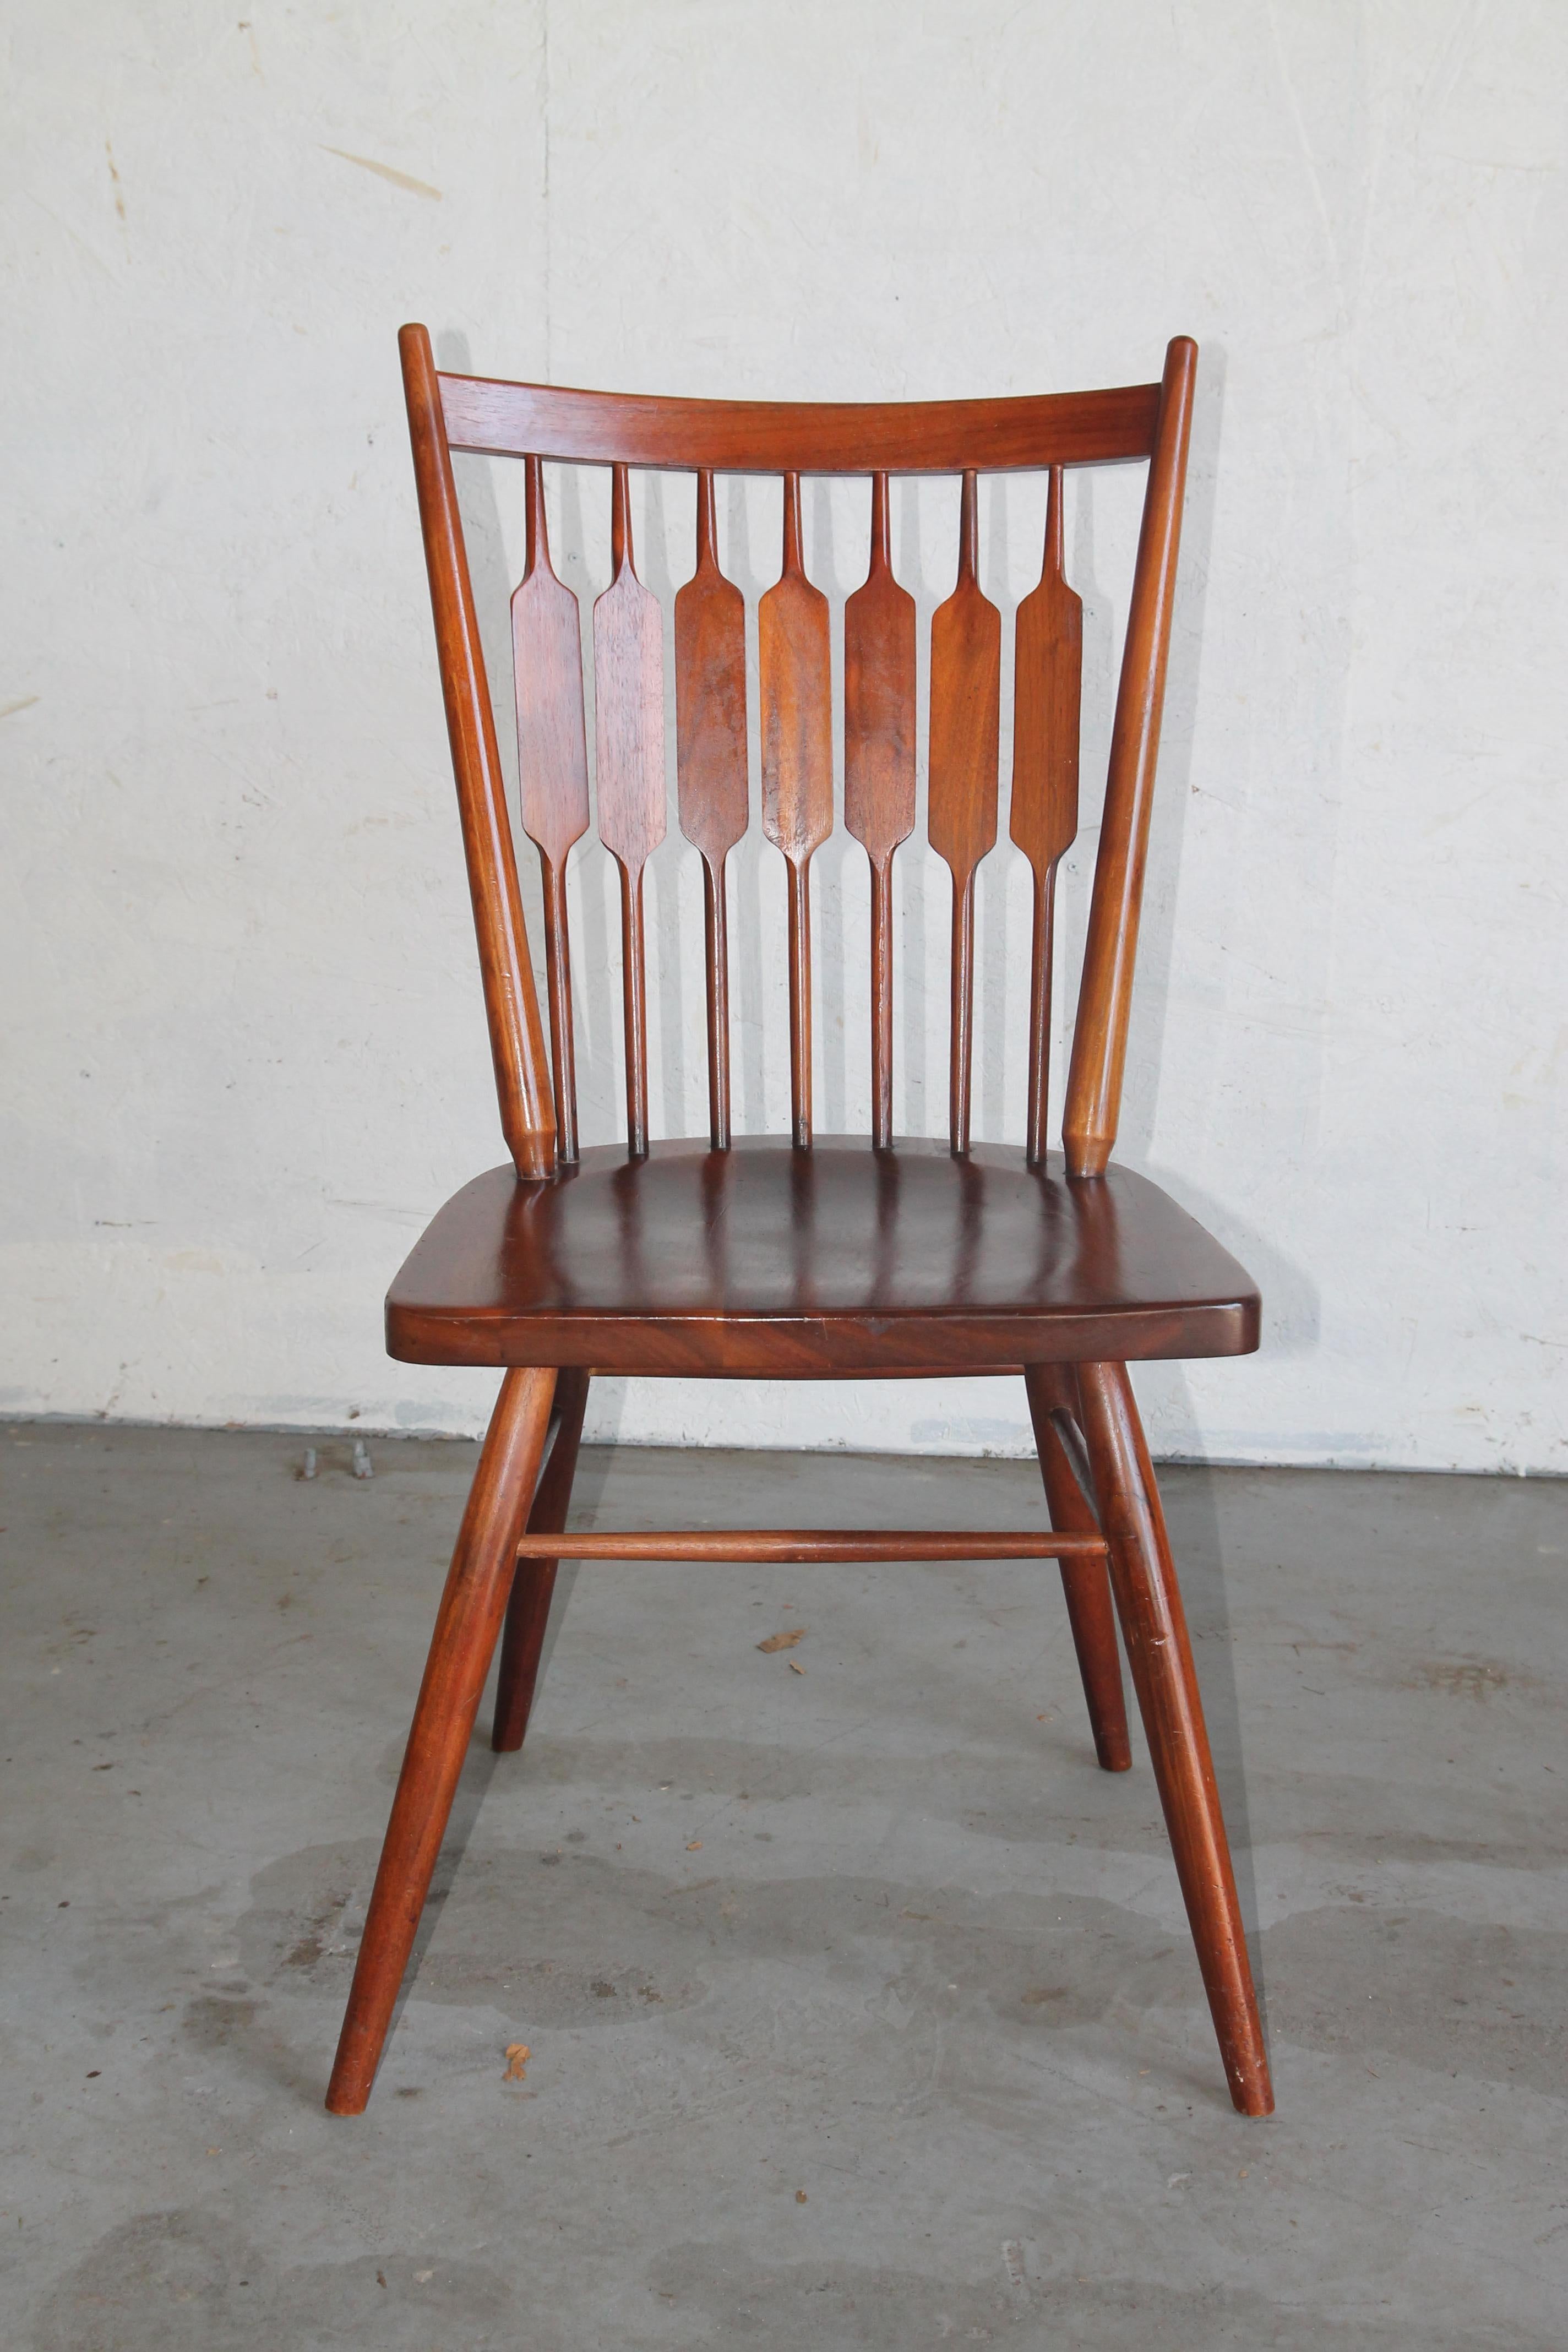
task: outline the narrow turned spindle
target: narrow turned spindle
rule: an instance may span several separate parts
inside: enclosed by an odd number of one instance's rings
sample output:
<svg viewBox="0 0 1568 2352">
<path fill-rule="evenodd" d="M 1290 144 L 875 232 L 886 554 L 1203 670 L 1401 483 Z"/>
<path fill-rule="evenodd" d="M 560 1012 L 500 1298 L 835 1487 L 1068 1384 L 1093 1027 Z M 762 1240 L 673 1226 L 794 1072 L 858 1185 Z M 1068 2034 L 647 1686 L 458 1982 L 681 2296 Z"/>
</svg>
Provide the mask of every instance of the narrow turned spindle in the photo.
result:
<svg viewBox="0 0 1568 2352">
<path fill-rule="evenodd" d="M 973 1045 L 974 874 L 996 838 L 999 739 L 1000 613 L 981 590 L 978 579 L 977 478 L 973 469 L 963 477 L 958 572 L 954 593 L 932 615 L 928 827 L 931 845 L 951 867 L 953 892 L 951 980 L 950 1081 L 950 1139 L 954 1153 L 966 1153 L 970 1143 Z"/>
<path fill-rule="evenodd" d="M 664 764 L 662 625 L 658 599 L 637 579 L 633 551 L 628 468 L 618 463 L 613 469 L 612 583 L 594 606 L 594 628 L 599 834 L 620 867 L 628 1154 L 635 1159 L 647 1155 L 648 1137 L 643 874 L 647 858 L 664 837 L 666 820 Z"/>
<path fill-rule="evenodd" d="M 728 851 L 744 835 L 748 820 L 745 683 L 744 601 L 741 590 L 722 575 L 718 561 L 714 478 L 711 470 L 700 470 L 697 484 L 697 569 L 674 599 L 679 799 L 681 830 L 702 856 L 704 876 L 710 1129 L 713 1150 L 728 1149 L 731 1138 L 728 946 L 725 866 Z"/>
<path fill-rule="evenodd" d="M 784 476 L 783 565 L 780 580 L 759 601 L 759 633 L 763 830 L 786 860 L 788 881 L 788 946 L 790 1002 L 792 1132 L 796 1148 L 807 1148 L 812 1140 L 812 1022 L 810 958 L 809 862 L 814 850 L 831 834 L 833 817 L 829 613 L 827 598 L 806 579 L 802 562 L 798 475 Z"/>
<path fill-rule="evenodd" d="M 914 598 L 895 581 L 890 563 L 888 475 L 879 472 L 872 480 L 870 562 L 867 582 L 847 602 L 845 614 L 845 820 L 847 828 L 867 849 L 871 873 L 871 1030 L 873 1140 L 875 1149 L 888 1150 L 892 1139 L 892 856 L 914 828 L 916 612 Z"/>
<path fill-rule="evenodd" d="M 579 609 L 575 594 L 552 572 L 540 458 L 525 459 L 526 567 L 510 604 L 522 829 L 539 849 L 542 867 L 548 1010 L 552 1048 L 558 1158 L 568 1164 L 578 1157 L 570 954 L 565 889 L 567 853 L 589 828 L 589 807 Z"/>
<path fill-rule="evenodd" d="M 1027 1161 L 1039 1166 L 1047 1156 L 1050 1051 L 1054 900 L 1058 866 L 1078 831 L 1082 643 L 1082 601 L 1066 582 L 1064 562 L 1063 468 L 1049 469 L 1042 576 L 1038 586 L 1021 602 L 1016 614 L 1014 761 L 1009 834 L 1032 866 L 1034 907 L 1029 1026 L 1029 1069 L 1026 1135 Z"/>
</svg>

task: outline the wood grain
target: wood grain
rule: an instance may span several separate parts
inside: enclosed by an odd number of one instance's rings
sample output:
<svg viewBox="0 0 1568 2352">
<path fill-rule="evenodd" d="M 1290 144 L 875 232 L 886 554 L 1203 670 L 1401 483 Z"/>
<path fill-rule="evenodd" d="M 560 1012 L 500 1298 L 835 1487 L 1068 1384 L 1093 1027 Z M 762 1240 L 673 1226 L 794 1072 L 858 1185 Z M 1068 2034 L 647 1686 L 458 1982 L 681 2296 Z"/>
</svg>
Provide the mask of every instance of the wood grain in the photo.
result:
<svg viewBox="0 0 1568 2352">
<path fill-rule="evenodd" d="M 543 893 L 547 982 L 558 1155 L 565 1162 L 576 1160 L 578 1148 L 570 952 L 565 887 L 567 853 L 589 828 L 589 803 L 579 604 L 575 595 L 555 574 L 551 562 L 541 461 L 532 456 L 525 460 L 526 569 L 510 602 L 521 821 L 541 856 Z"/>
<path fill-rule="evenodd" d="M 828 599 L 805 578 L 802 560 L 798 477 L 790 473 L 784 481 L 784 543 L 782 577 L 759 601 L 759 677 L 762 730 L 762 795 L 763 832 L 787 863 L 792 1126 L 796 1148 L 809 1147 L 812 1138 L 812 1021 L 809 866 L 812 854 L 831 835 L 833 821 L 830 635 Z"/>
<path fill-rule="evenodd" d="M 890 566 L 888 477 L 879 473 L 872 481 L 870 562 L 867 582 L 847 600 L 845 614 L 845 827 L 866 847 L 871 868 L 871 939 L 870 943 L 873 1145 L 887 1150 L 892 1140 L 892 857 L 913 830 L 915 814 L 916 687 L 916 605 L 894 577 Z"/>
<path fill-rule="evenodd" d="M 647 1152 L 648 1135 L 643 877 L 647 860 L 664 837 L 667 819 L 664 755 L 663 634 L 658 601 L 636 576 L 627 469 L 617 464 L 613 473 L 612 582 L 593 607 L 599 835 L 620 867 L 628 1153 L 636 1159 Z"/>
<path fill-rule="evenodd" d="M 1063 541 L 1063 476 L 1058 467 L 1049 474 L 1042 579 L 1018 607 L 1016 626 L 1015 735 L 1009 834 L 1033 868 L 1033 905 L 1028 1089 L 1026 1128 L 1026 1155 L 1034 1165 L 1046 1159 L 1049 1076 L 1055 886 L 1058 864 L 1077 836 L 1082 659 L 1082 603 L 1065 579 Z"/>
<path fill-rule="evenodd" d="M 953 892 L 951 969 L 950 1083 L 950 1138 L 952 1150 L 961 1154 L 969 1149 L 973 1036 L 973 887 L 976 866 L 995 843 L 997 824 L 1001 615 L 978 584 L 977 480 L 973 471 L 964 474 L 962 491 L 958 575 L 953 594 L 932 614 L 928 811 L 930 844 L 951 867 Z"/>
<path fill-rule="evenodd" d="M 697 478 L 697 569 L 675 598 L 675 642 L 679 822 L 682 832 L 703 856 L 705 897 L 705 957 L 710 1140 L 721 1150 L 730 1139 L 729 961 L 725 865 L 728 853 L 743 836 L 748 824 L 744 598 L 719 569 L 713 475 L 705 469 Z"/>
<path fill-rule="evenodd" d="M 585 1148 L 580 1163 L 538 1198 L 517 1189 L 504 1169 L 476 1180 L 441 1211 L 392 1286 L 386 1335 L 393 1356 L 419 1362 L 572 1362 L 603 1371 L 823 1377 L 840 1372 L 991 1370 L 1085 1357 L 1177 1358 L 1249 1352 L 1258 1343 L 1258 1293 L 1237 1261 L 1154 1184 L 1120 1167 L 1091 1186 L 1064 1181 L 1061 1160 L 1030 1171 L 1016 1148 L 974 1143 L 967 1159 L 955 1160 L 944 1139 L 899 1138 L 887 1154 L 868 1151 L 865 1137 L 822 1138 L 805 1153 L 788 1138 L 736 1136 L 729 1151 L 712 1152 L 704 1139 L 661 1140 L 631 1169 L 618 1145 Z"/>
<path fill-rule="evenodd" d="M 762 474 L 949 474 L 969 468 L 994 471 L 1143 459 L 1152 449 L 1162 393 L 1159 384 L 994 400 L 851 404 L 680 400 L 574 390 L 447 373 L 439 380 L 451 446 L 497 456 L 539 455 L 566 460 Z"/>
</svg>

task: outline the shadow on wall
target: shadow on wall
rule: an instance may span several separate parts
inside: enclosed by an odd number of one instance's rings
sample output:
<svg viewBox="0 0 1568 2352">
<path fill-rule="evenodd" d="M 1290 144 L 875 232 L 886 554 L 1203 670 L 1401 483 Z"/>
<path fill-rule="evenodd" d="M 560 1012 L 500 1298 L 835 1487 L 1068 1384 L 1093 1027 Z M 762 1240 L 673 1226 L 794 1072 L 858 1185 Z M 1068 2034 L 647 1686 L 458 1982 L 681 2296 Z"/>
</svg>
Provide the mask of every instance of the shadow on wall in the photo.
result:
<svg viewBox="0 0 1568 2352">
<path fill-rule="evenodd" d="M 1194 803 L 1200 667 L 1213 550 L 1226 382 L 1225 352 L 1209 344 L 1202 359 L 1118 1158 L 1155 1176 L 1246 1263 L 1266 1295 L 1266 1347 L 1297 1354 L 1317 1342 L 1316 1286 L 1233 1197 L 1208 1192 L 1157 1163 L 1156 1131 L 1164 1091 L 1183 1088 L 1185 1110 L 1220 1118 L 1237 1029 L 1253 1016 L 1247 992 L 1215 994 L 1212 1021 L 1194 1038 L 1191 983 L 1178 1003 L 1174 984 L 1178 889 Z M 941 1132 L 946 1119 L 948 872 L 924 845 L 930 618 L 953 585 L 958 484 L 905 478 L 894 497 L 895 568 L 917 602 L 917 829 L 897 858 L 896 1122 L 907 1133 Z M 776 577 L 780 485 L 730 478 L 721 498 L 723 566 L 746 596 L 748 727 L 754 821 L 729 861 L 734 1118 L 738 1132 L 787 1128 L 787 1014 L 784 992 L 784 866 L 758 822 L 757 601 Z M 638 571 L 665 610 L 668 830 L 647 869 L 651 1094 L 655 1133 L 701 1133 L 707 1123 L 700 863 L 679 832 L 675 786 L 673 597 L 691 567 L 692 515 L 687 478 L 645 476 L 636 542 Z M 1083 804 L 1080 835 L 1060 877 L 1052 1111 L 1058 1133 L 1143 470 L 1087 469 L 1071 477 L 1070 570 L 1084 604 Z M 869 1125 L 868 888 L 865 855 L 840 824 L 813 864 L 818 1129 L 863 1132 Z M 989 1139 L 1020 1141 L 1025 1108 L 1028 870 L 1009 842 L 1004 786 L 995 849 L 980 868 L 977 925 L 975 1131 Z M 624 1134 L 618 884 L 613 862 L 590 830 L 570 863 L 578 1081 L 584 1141 Z M 515 805 L 517 783 L 509 604 L 523 560 L 514 500 L 521 466 L 463 458 L 458 481 L 501 752 Z M 984 486 L 982 559 L 985 591 L 1003 609 L 1002 766 L 1011 767 L 1013 613 L 1038 576 L 1045 489 L 1033 477 L 993 477 Z M 602 467 L 548 467 L 552 560 L 579 599 L 591 789 L 594 765 L 592 602 L 607 583 L 607 476 Z M 819 480 L 806 487 L 807 567 L 833 608 L 835 754 L 842 793 L 842 605 L 864 576 L 869 528 L 866 485 Z M 1198 864 L 1211 956 L 1247 918 L 1244 776 L 1240 822 L 1222 843 L 1205 841 Z M 1298 1003 L 1321 1003 L 1337 804 L 1325 794 L 1303 846 L 1323 865 L 1322 937 L 1293 944 Z M 1291 1119 L 1313 1120 L 1322 1085 L 1321 1017 L 1300 1019 L 1289 1041 Z M 519 867 L 542 997 L 542 936 L 537 861 L 519 828 Z M 443 368 L 473 371 L 467 336 L 449 330 L 437 339 Z M 1333 676 L 1337 711 L 1319 715 L 1343 730 L 1343 674 Z M 1190 1398 L 1176 1416 L 1197 1438 Z"/>
</svg>

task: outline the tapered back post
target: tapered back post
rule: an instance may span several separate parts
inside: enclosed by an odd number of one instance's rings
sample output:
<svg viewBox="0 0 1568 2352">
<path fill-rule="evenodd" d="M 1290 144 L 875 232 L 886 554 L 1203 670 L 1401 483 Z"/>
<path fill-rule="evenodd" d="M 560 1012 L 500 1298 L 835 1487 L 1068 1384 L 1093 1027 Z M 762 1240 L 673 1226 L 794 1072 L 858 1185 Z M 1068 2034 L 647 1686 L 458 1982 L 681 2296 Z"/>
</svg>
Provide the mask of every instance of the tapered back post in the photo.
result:
<svg viewBox="0 0 1568 2352">
<path fill-rule="evenodd" d="M 1117 703 L 1068 1089 L 1063 1137 L 1068 1173 L 1082 1177 L 1102 1175 L 1110 1160 L 1118 1129 L 1179 546 L 1197 347 L 1189 338 L 1177 338 L 1169 346 L 1162 388 L 1159 418 L 1148 477 Z"/>
<path fill-rule="evenodd" d="M 444 415 L 441 388 L 426 328 L 410 324 L 399 336 L 416 485 L 446 710 L 503 1135 L 520 1177 L 535 1180 L 552 1174 L 555 1159 L 555 1114 L 516 868 L 513 841 Z"/>
</svg>

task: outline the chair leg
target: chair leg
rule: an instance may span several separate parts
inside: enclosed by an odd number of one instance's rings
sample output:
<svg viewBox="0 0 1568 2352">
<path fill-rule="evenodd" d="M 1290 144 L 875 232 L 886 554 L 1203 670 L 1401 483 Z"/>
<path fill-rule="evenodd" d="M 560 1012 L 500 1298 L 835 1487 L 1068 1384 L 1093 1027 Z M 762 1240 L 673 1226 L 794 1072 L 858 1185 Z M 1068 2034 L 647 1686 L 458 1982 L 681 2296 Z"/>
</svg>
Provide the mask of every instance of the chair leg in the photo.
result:
<svg viewBox="0 0 1568 2352">
<path fill-rule="evenodd" d="M 1062 1559 L 1060 1567 L 1068 1615 L 1099 1764 L 1109 1772 L 1128 1770 L 1131 1762 L 1113 1607 L 1107 1568 L 1098 1559 Z M 1077 1398 L 1070 1370 L 1055 1365 L 1027 1369 L 1026 1385 L 1052 1527 L 1057 1533 L 1099 1533 L 1099 1522 L 1075 1472 L 1053 1412 L 1076 1413 Z"/>
<path fill-rule="evenodd" d="M 521 1749 L 530 1718 L 558 1565 L 554 1559 L 522 1556 L 518 1560 L 502 1636 L 491 1747 L 498 1754 Z M 560 1415 L 554 1440 L 528 1517 L 528 1534 L 556 1533 L 565 1528 L 589 1388 L 589 1373 L 574 1369 L 562 1371 L 557 1380 L 556 1402 Z"/>
<path fill-rule="evenodd" d="M 1268 2065 L 1189 1639 L 1157 1487 L 1124 1364 L 1096 1364 L 1079 1367 L 1081 1420 L 1110 1552 L 1112 1586 L 1174 1857 L 1234 2105 L 1245 2115 L 1268 2115 L 1274 2106 Z"/>
<path fill-rule="evenodd" d="M 506 1375 L 482 1451 L 444 1591 L 371 1901 L 326 2102 L 331 2113 L 353 2116 L 364 2110 L 421 1915 L 494 1651 L 529 1506 L 535 1488 L 556 1377 L 553 1370 L 511 1370 Z"/>
</svg>

